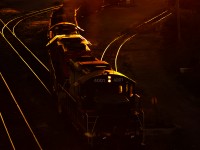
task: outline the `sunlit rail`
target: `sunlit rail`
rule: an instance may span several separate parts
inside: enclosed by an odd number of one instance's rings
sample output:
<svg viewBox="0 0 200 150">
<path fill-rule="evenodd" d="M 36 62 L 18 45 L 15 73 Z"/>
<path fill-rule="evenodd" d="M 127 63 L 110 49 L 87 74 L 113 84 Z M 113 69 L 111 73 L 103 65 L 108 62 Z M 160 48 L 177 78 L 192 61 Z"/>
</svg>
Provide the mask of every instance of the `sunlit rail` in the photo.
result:
<svg viewBox="0 0 200 150">
<path fill-rule="evenodd" d="M 170 16 L 171 15 L 173 14 L 171 13 L 170 13 L 165 16 L 161 18 L 157 21 L 156 21 L 152 24 L 155 24 Z"/>
<path fill-rule="evenodd" d="M 118 70 L 117 63 L 119 53 L 123 45 L 134 37 L 140 33 L 136 31 L 138 30 L 136 30 L 135 33 L 128 37 L 123 40 L 124 36 L 126 35 L 132 34 L 128 32 L 121 35 L 117 37 L 109 43 L 103 52 L 101 56 L 101 60 L 103 60 L 103 59 L 105 55 L 105 54 L 111 46 L 113 44 L 118 40 L 122 39 L 123 41 L 120 45 L 116 53 L 115 58 L 115 68 L 116 72 Z M 135 29 L 139 29 L 142 28 L 143 31 L 143 28 L 142 27 L 146 25 L 154 25 L 160 22 L 168 17 L 172 15 L 172 13 L 168 10 L 166 10 L 148 20 L 142 23 L 135 27 Z"/>
<path fill-rule="evenodd" d="M 111 41 L 105 49 L 103 53 L 102 52 L 101 60 L 103 60 L 105 54 L 109 47 L 116 41 L 124 36 L 126 34 L 122 34 L 124 35 L 121 35 L 117 37 L 112 41 Z"/>
<path fill-rule="evenodd" d="M 14 96 L 11 90 L 2 74 L 0 72 L 0 75 L 3 81 L 11 96 L 18 109 L 20 113 L 23 118 L 23 119 L 25 122 L 32 135 L 40 150 L 42 150 L 42 148 L 37 138 L 36 137 L 36 136 L 33 131 L 26 118 L 23 112 Z"/>
<path fill-rule="evenodd" d="M 13 46 L 7 39 L 6 37 L 2 35 L 3 37 L 13 50 L 23 62 L 29 69 L 34 75 L 43 86 L 50 95 L 51 93 L 47 87 L 39 77 L 29 65 L 24 59 Z"/>
<path fill-rule="evenodd" d="M 15 33 L 15 29 L 18 24 L 25 19 L 38 15 L 44 13 L 51 11 L 53 9 L 59 8 L 61 6 L 55 6 L 53 7 L 52 7 L 44 9 L 37 11 L 32 12 L 24 15 L 22 16 L 17 17 L 11 20 L 6 23 L 4 23 L 0 18 L 0 20 L 4 25 L 1 32 L 3 33 L 1 34 L 5 37 L 4 33 L 4 29 L 7 28 L 10 32 L 11 33 L 12 33 L 14 37 L 15 35 L 15 37 L 24 47 L 25 48 L 26 48 L 35 59 L 49 72 L 48 66 L 47 68 L 45 64 L 44 66 L 44 62 L 43 64 L 38 57 L 24 44 L 16 35 Z M 20 19 L 14 26 L 12 32 L 11 30 L 8 26 L 8 24 L 18 19 L 19 19 Z"/>
<path fill-rule="evenodd" d="M 15 27 L 22 21 L 25 19 L 32 17 L 36 15 L 38 15 L 42 13 L 45 13 L 54 9 L 61 7 L 63 5 L 61 5 L 57 6 L 51 7 L 37 11 L 34 11 L 21 16 L 15 18 L 11 20 L 6 23 L 4 23 L 0 18 L 0 20 L 4 25 L 2 29 L 2 33 L 1 34 L 6 41 L 19 57 L 31 71 L 34 75 L 39 81 L 43 86 L 49 94 L 51 94 L 47 87 L 39 77 L 29 65 L 22 57 L 13 46 L 5 36 L 4 33 L 4 29 L 7 28 L 13 35 L 24 47 L 25 48 L 26 48 L 35 59 L 49 72 L 49 69 L 41 62 L 39 58 L 35 56 L 29 48 L 17 37 L 14 31 Z M 12 32 L 11 30 L 8 26 L 8 24 L 18 19 L 19 19 L 20 19 L 14 26 Z"/>
<path fill-rule="evenodd" d="M 2 32 L 3 35 L 4 31 L 3 33 L 4 29 L 5 28 L 9 25 L 8 24 L 15 20 L 22 18 L 24 18 L 26 16 L 31 16 L 31 15 L 45 11 L 49 11 L 47 10 L 52 11 L 50 10 L 55 9 L 60 7 L 63 5 L 58 5 L 60 6 L 55 6 L 47 8 L 40 10 L 34 11 L 21 16 L 15 17 L 17 18 L 12 19 L 5 24 L 4 23 L 4 27 L 3 27 L 1 32 Z"/>
<path fill-rule="evenodd" d="M 154 20 L 158 20 L 159 17 L 164 16 L 168 16 L 168 14 L 173 14 L 171 13 L 167 10 L 166 10 L 161 13 L 155 16 L 148 20 L 143 23 L 142 23 L 135 28 L 139 28 L 144 25 L 152 22 L 152 24 L 156 22 L 158 22 Z"/>
<path fill-rule="evenodd" d="M 13 142 L 8 130 L 8 129 L 5 122 L 2 114 L 1 113 L 0 111 L 0 117 L 4 127 L 6 131 L 6 133 L 12 146 L 12 149 L 15 150 L 16 149 Z"/>
<path fill-rule="evenodd" d="M 125 39 L 118 49 L 115 57 L 115 71 L 118 71 L 117 62 L 118 56 L 121 49 L 124 44 L 137 35 L 138 34 L 135 34 Z"/>
</svg>

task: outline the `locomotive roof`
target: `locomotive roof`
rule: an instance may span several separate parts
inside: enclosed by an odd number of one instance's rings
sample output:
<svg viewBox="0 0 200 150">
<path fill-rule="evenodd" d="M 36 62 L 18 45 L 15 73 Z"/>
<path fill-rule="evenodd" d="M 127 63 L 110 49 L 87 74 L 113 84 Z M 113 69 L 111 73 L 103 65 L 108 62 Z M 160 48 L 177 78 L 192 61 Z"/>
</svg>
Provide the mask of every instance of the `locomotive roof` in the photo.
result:
<svg viewBox="0 0 200 150">
<path fill-rule="evenodd" d="M 84 73 L 86 74 L 95 70 L 106 69 L 111 69 L 110 65 L 106 62 L 104 61 L 99 60 L 95 58 L 93 59 L 95 60 L 84 61 L 84 58 L 83 61 L 72 62 L 74 61 L 72 60 L 71 59 L 71 63 L 74 67 L 75 68 L 78 70 L 80 70 Z"/>
<path fill-rule="evenodd" d="M 79 34 L 71 34 L 69 35 L 63 34 L 61 35 L 57 35 L 55 36 L 48 42 L 46 46 L 48 46 L 55 42 L 55 41 L 59 41 L 63 39 L 80 39 L 83 41 L 81 42 L 87 45 L 88 45 L 92 44 L 85 38 Z"/>
<path fill-rule="evenodd" d="M 50 26 L 49 30 L 51 30 L 55 28 L 55 27 L 62 26 L 67 26 L 68 25 L 78 29 L 79 30 L 84 31 L 84 30 L 75 24 L 74 23 L 66 22 L 60 22 L 56 24 L 55 24 L 52 26 Z"/>
</svg>

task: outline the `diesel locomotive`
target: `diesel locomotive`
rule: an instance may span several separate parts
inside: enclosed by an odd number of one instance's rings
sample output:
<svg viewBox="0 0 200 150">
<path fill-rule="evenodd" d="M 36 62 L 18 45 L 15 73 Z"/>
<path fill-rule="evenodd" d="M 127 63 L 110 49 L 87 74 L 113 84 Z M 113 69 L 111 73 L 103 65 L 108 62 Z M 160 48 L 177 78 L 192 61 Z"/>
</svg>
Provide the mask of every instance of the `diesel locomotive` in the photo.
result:
<svg viewBox="0 0 200 150">
<path fill-rule="evenodd" d="M 114 71 L 108 63 L 100 60 L 93 56 L 88 48 L 87 42 L 83 41 L 86 39 L 80 39 L 81 43 L 76 42 L 75 47 L 71 46 L 74 41 L 68 37 L 64 40 L 62 39 L 56 39 L 60 42 L 63 41 L 63 45 L 54 45 L 54 43 L 49 43 L 50 68 L 52 85 L 52 92 L 58 103 L 58 112 L 66 115 L 76 127 L 88 140 L 89 144 L 93 143 L 95 141 L 110 139 L 117 136 L 124 139 L 131 140 L 139 137 L 142 143 L 143 132 L 143 111 L 140 98 L 136 92 L 136 82 L 121 73 Z M 72 49 L 66 50 L 68 43 Z M 70 40 L 72 40 L 70 45 Z"/>
<path fill-rule="evenodd" d="M 58 23 L 51 29 L 58 25 L 61 32 L 59 33 L 55 30 L 51 30 L 51 37 L 47 45 L 49 56 L 49 61 L 51 81 L 51 90 L 53 97 L 57 102 L 58 108 L 58 112 L 62 114 L 68 118 L 79 132 L 88 142 L 91 145 L 107 141 L 111 141 L 115 138 L 121 139 L 132 142 L 137 141 L 138 144 L 143 143 L 143 136 L 144 116 L 141 98 L 136 91 L 136 82 L 125 75 L 112 69 L 110 64 L 95 57 L 90 49 L 91 43 L 85 38 L 77 32 L 76 28 L 77 26 L 73 24 L 73 28 L 69 29 L 71 32 L 66 32 L 65 27 L 64 27 Z"/>
</svg>

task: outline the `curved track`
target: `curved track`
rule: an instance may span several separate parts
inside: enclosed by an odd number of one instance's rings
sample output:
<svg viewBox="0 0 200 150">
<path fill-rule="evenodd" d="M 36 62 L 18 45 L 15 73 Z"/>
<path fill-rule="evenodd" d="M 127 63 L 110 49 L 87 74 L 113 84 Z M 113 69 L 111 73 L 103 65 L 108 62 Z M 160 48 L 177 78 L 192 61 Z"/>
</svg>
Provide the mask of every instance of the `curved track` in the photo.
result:
<svg viewBox="0 0 200 150">
<path fill-rule="evenodd" d="M 0 100 L 1 98 L 0 107 L 0 133 L 2 133 L 0 137 L 1 140 L 0 149 L 22 149 L 20 150 L 34 149 L 32 150 L 43 149 L 33 130 L 37 130 L 37 126 L 32 122 L 36 119 L 37 121 L 40 117 L 37 114 L 40 108 L 38 108 L 36 103 L 43 103 L 38 100 L 50 100 L 50 93 L 48 89 L 49 79 L 49 73 L 48 69 L 30 49 L 18 38 L 15 32 L 17 25 L 27 18 L 34 17 L 43 13 L 47 13 L 56 7 L 52 7 L 47 9 L 39 11 L 32 12 L 19 17 L 14 18 L 7 23 L 5 23 L 0 19 L 1 35 L 0 39 L 2 48 L 1 50 L 0 71 L 3 73 L 0 73 Z M 31 126 L 28 122 L 29 119 L 31 122 Z M 33 126 L 33 129 L 30 127 Z M 27 120 L 25 116 L 27 116 Z"/>
<path fill-rule="evenodd" d="M 28 13 L 22 16 L 17 17 L 13 19 L 12 19 L 6 23 L 2 22 L 4 21 L 0 19 L 1 23 L 1 34 L 4 39 L 7 43 L 18 56 L 20 59 L 29 69 L 46 90 L 49 94 L 50 92 L 48 88 L 48 79 L 46 82 L 46 79 L 49 75 L 49 70 L 47 66 L 42 62 L 40 60 L 23 42 L 19 39 L 15 33 L 15 30 L 18 24 L 28 18 L 34 17 L 51 11 L 52 10 L 57 8 L 61 6 L 54 6 L 56 7 L 52 7 L 45 9 Z"/>
<path fill-rule="evenodd" d="M 38 146 L 26 124 L 24 122 L 23 118 L 8 91 L 5 87 L 2 78 L 0 85 L 0 124 L 0 139 L 3 143 L 0 142 L 0 149 L 18 149 L 22 150 L 53 149 L 74 149 L 78 150 L 83 149 L 83 146 L 77 144 L 77 134 L 71 126 L 65 119 L 61 120 L 61 116 L 58 116 L 55 106 L 55 102 L 52 99 L 51 94 L 48 89 L 49 79 L 49 72 L 31 53 L 33 52 L 26 49 L 27 46 L 19 39 L 15 32 L 19 24 L 26 19 L 34 17 L 43 13 L 47 13 L 56 7 L 54 7 L 48 10 L 40 11 L 31 15 L 24 15 L 6 23 L 0 20 L 0 28 L 4 30 L 0 34 L 1 48 L 0 55 L 1 56 L 0 63 L 0 70 L 4 76 L 9 87 L 15 97 L 15 99 L 23 112 L 24 116 L 26 116 L 30 123 L 35 134 L 38 138 L 38 141 L 41 142 L 41 146 Z M 15 119 L 13 122 L 11 118 Z"/>
<path fill-rule="evenodd" d="M 166 10 L 154 17 L 149 19 L 143 23 L 135 27 L 136 28 L 129 29 L 124 33 L 120 35 L 111 41 L 107 46 L 103 52 L 101 58 L 101 60 L 104 60 L 110 63 L 114 70 L 118 71 L 118 64 L 117 66 L 119 54 L 123 46 L 126 46 L 124 45 L 128 43 L 127 42 L 131 40 L 136 36 L 141 33 L 144 32 L 153 26 L 159 23 L 171 15 L 173 14 L 167 10 Z"/>
</svg>

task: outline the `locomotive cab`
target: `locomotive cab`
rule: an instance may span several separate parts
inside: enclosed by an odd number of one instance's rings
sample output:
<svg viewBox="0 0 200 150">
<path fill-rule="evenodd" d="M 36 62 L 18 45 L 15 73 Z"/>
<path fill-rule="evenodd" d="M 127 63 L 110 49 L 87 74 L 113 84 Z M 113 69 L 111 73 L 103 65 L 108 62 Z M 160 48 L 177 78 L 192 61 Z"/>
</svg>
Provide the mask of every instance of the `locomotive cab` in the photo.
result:
<svg viewBox="0 0 200 150">
<path fill-rule="evenodd" d="M 99 69 L 91 73 L 85 72 L 79 72 L 81 76 L 74 76 L 76 80 L 71 86 L 68 92 L 76 99 L 76 103 L 78 103 L 78 109 L 86 115 L 86 122 L 87 126 L 84 131 L 85 131 L 85 135 L 89 138 L 94 138 L 109 137 L 117 135 L 124 138 L 131 137 L 135 136 L 139 131 L 142 126 L 142 117 L 138 117 L 143 115 L 141 101 L 137 99 L 137 95 L 135 92 L 135 81 L 134 81 L 122 74 L 113 70 Z M 138 131 L 136 134 L 136 130 Z"/>
</svg>

